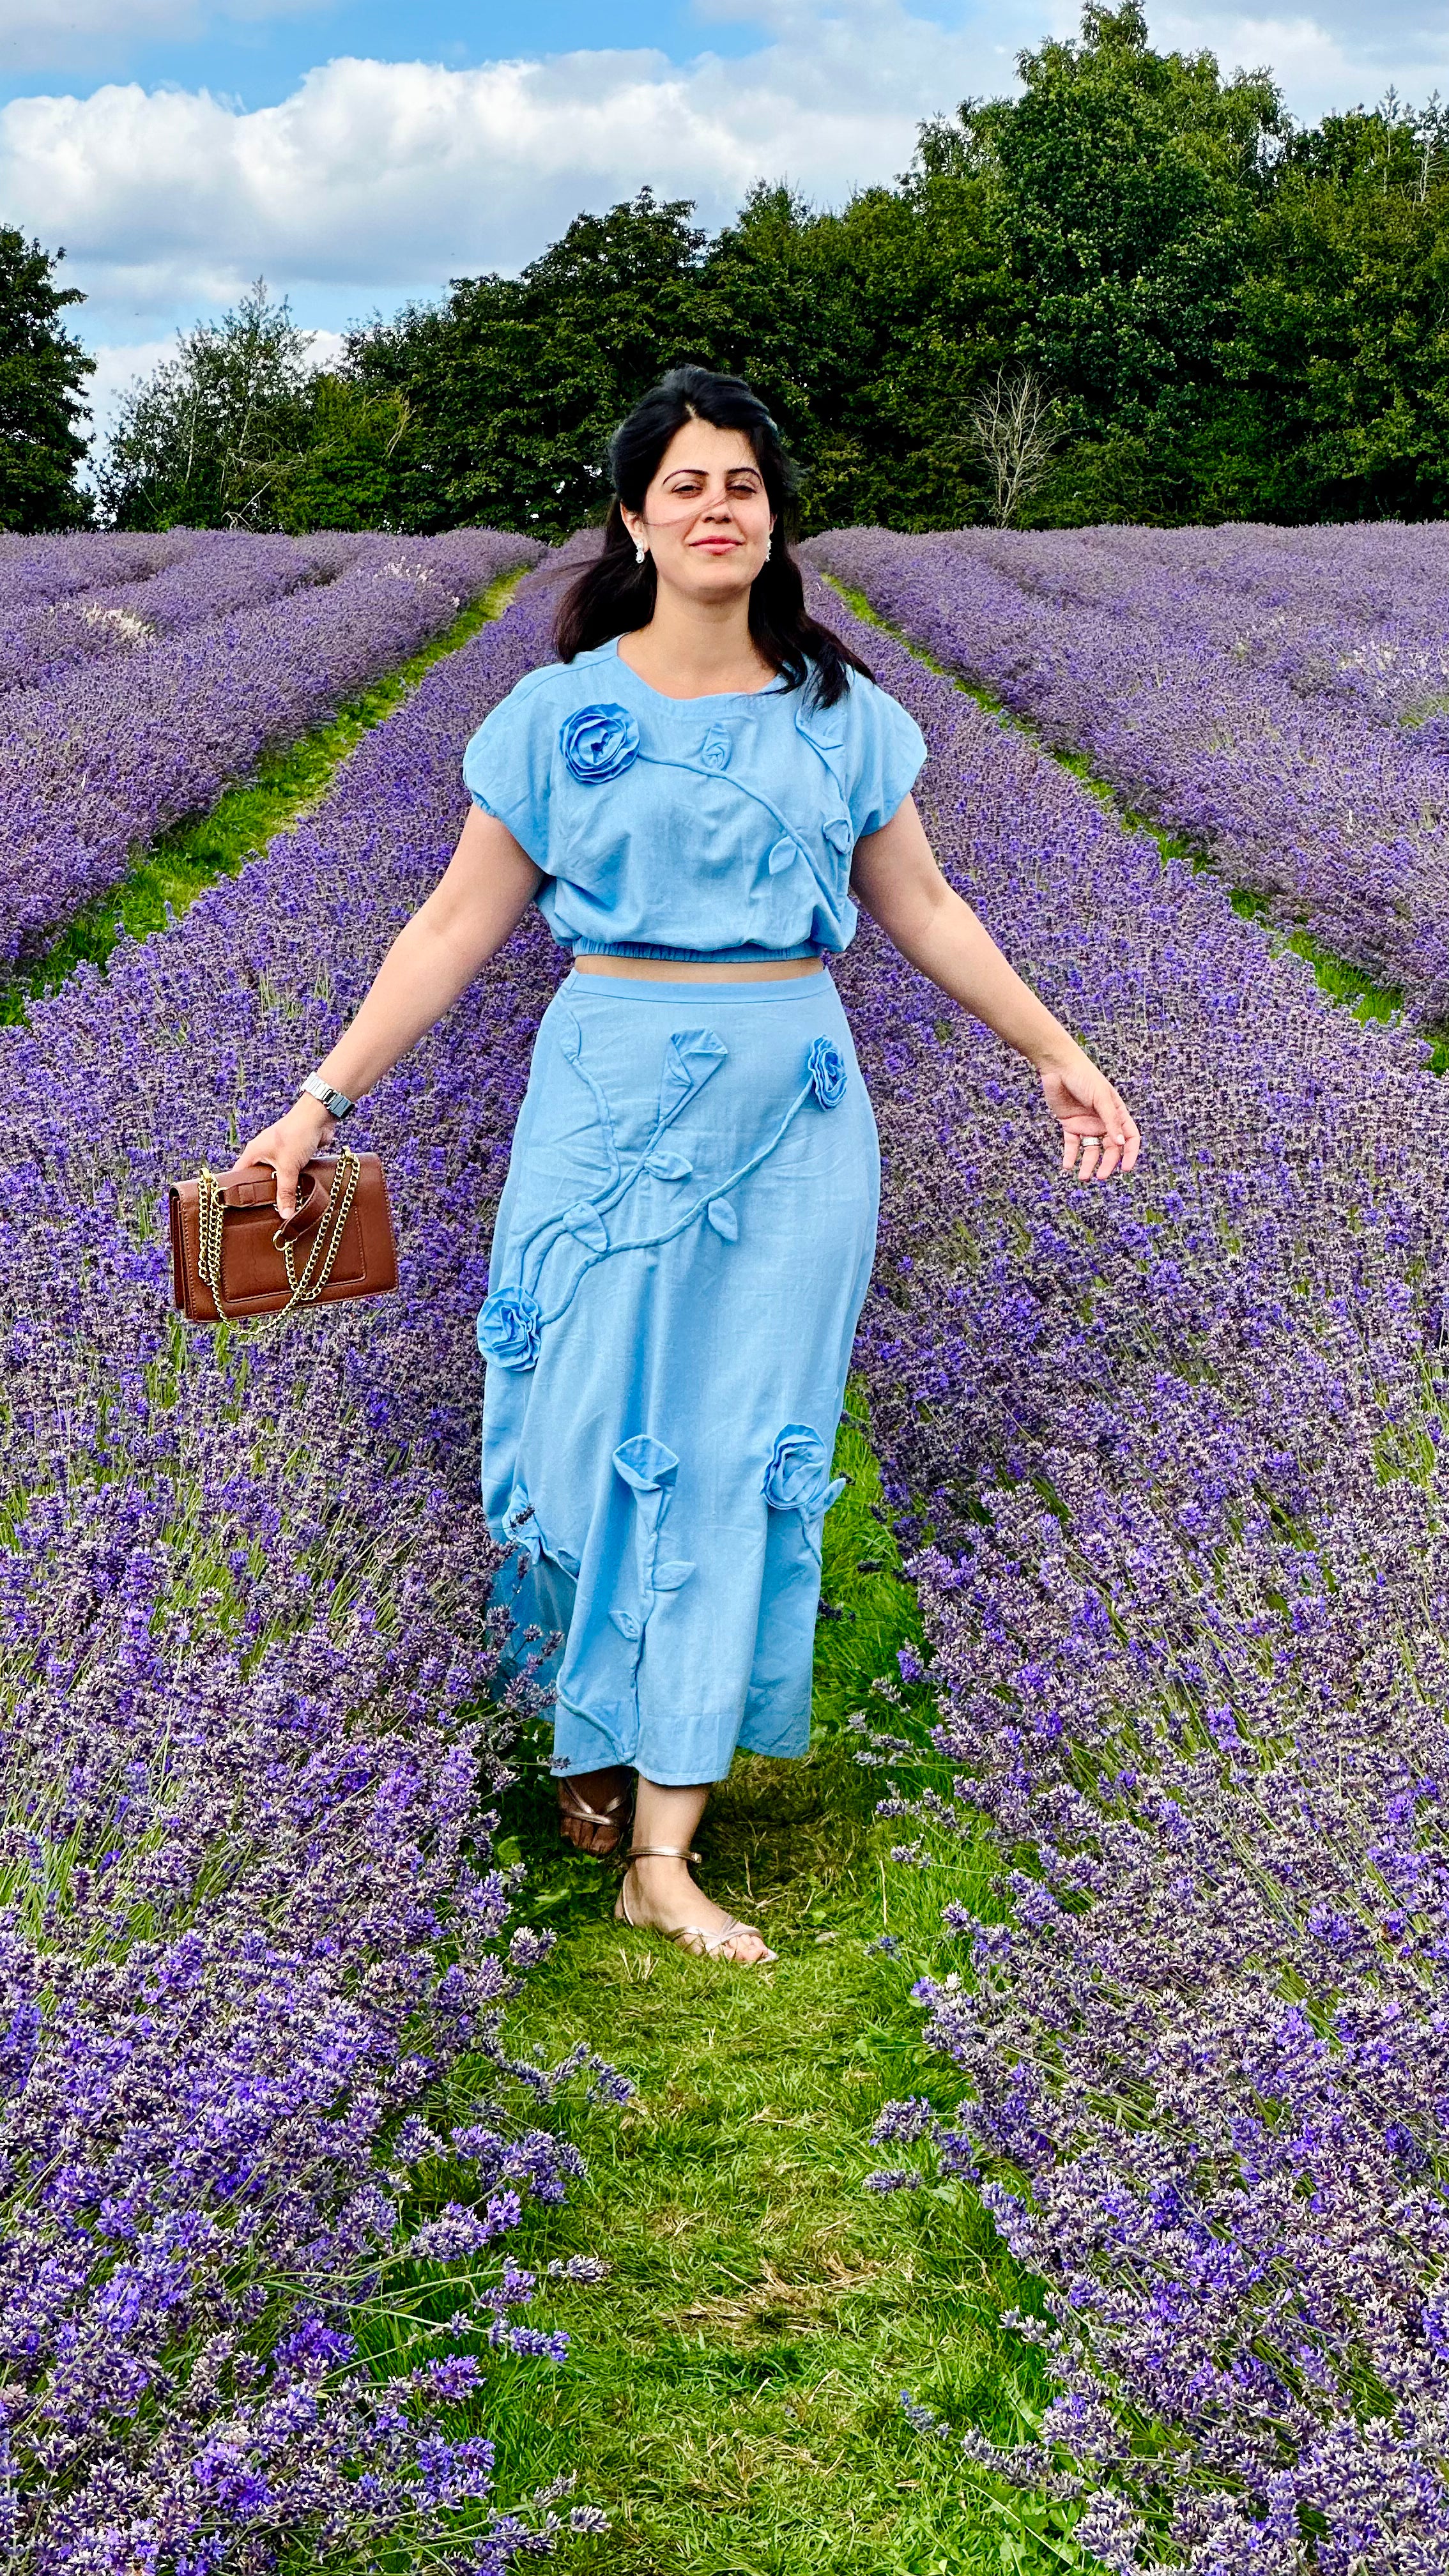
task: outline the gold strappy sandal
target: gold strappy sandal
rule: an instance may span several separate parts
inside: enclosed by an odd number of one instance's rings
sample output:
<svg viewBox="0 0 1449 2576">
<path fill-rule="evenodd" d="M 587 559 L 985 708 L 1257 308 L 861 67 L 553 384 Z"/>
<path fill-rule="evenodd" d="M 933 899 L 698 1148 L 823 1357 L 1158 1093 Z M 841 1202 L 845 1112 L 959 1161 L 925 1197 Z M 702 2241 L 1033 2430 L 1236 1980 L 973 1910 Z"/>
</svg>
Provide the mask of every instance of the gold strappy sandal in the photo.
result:
<svg viewBox="0 0 1449 2576">
<path fill-rule="evenodd" d="M 580 1791 L 579 1781 L 608 1778 L 608 1772 L 559 1776 L 557 1782 L 561 1833 L 573 1848 L 590 1857 L 610 1858 L 615 1855 L 632 1818 L 632 1783 L 626 1766 L 609 1766 L 624 1773 L 624 1785 L 599 1809 L 590 1804 Z M 584 1824 L 611 1837 L 604 1843 L 595 1838 L 586 1843 L 566 1829 L 570 1823 Z"/>
<path fill-rule="evenodd" d="M 626 1903 L 627 1869 L 636 1860 L 651 1857 L 672 1857 L 694 1865 L 702 1858 L 698 1852 L 667 1846 L 645 1846 L 631 1849 L 625 1856 L 626 1870 L 614 1911 L 614 1917 L 631 1928 L 656 1931 L 665 1939 L 686 1949 L 693 1956 L 714 1957 L 736 1937 L 744 1935 L 763 1940 L 757 1928 L 728 1915 L 721 1930 L 711 1935 L 699 1926 L 688 1925 L 672 1929 L 635 1923 Z M 778 1955 L 766 1945 L 761 1959 L 748 1961 L 734 1960 L 729 1963 L 744 1966 L 760 1966 L 776 1962 Z"/>
</svg>

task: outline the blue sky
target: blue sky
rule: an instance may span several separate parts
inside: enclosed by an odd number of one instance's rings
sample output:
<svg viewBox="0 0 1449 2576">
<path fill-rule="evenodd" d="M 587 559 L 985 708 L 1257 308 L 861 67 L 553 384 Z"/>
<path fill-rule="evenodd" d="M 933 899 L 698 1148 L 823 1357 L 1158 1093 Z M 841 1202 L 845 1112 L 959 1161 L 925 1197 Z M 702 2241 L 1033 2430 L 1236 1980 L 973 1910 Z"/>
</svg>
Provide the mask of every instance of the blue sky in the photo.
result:
<svg viewBox="0 0 1449 2576">
<path fill-rule="evenodd" d="M 404 11 L 381 0 L 311 0 L 264 15 L 261 9 L 229 17 L 198 8 L 93 10 L 56 0 L 27 12 L 0 57 L 0 101 L 43 88 L 93 87 L 108 79 L 209 88 L 238 98 L 252 108 L 278 103 L 318 63 L 343 52 L 392 61 L 408 57 L 463 66 L 511 55 L 533 56 L 599 48 L 657 47 L 676 62 L 688 62 L 704 48 L 734 56 L 759 46 L 762 31 L 742 13 L 736 23 L 705 17 L 685 0 L 618 0 L 606 11 L 587 0 L 496 0 L 485 6 L 457 6 L 457 0 L 416 0 Z"/>
<path fill-rule="evenodd" d="M 67 251 L 66 275 L 87 294 L 75 325 L 100 358 L 96 411 L 104 415 L 119 385 L 165 352 L 177 327 L 222 309 L 258 273 L 286 294 L 325 357 L 346 322 L 440 288 L 451 275 L 522 265 L 581 208 L 601 209 L 645 184 L 695 200 L 705 223 L 725 221 L 753 179 L 787 179 L 817 203 L 840 203 L 855 186 L 889 178 L 909 161 L 919 120 L 971 94 L 1008 90 L 1018 49 L 1076 27 L 1079 0 L 616 0 L 607 10 L 584 0 L 414 0 L 405 11 L 377 0 L 0 0 L 0 217 Z M 1449 11 L 1441 0 L 1311 0 L 1277 16 L 1213 0 L 1147 1 L 1154 42 L 1215 49 L 1224 65 L 1269 63 L 1300 116 L 1380 95 L 1390 81 L 1412 99 L 1449 85 Z"/>
</svg>

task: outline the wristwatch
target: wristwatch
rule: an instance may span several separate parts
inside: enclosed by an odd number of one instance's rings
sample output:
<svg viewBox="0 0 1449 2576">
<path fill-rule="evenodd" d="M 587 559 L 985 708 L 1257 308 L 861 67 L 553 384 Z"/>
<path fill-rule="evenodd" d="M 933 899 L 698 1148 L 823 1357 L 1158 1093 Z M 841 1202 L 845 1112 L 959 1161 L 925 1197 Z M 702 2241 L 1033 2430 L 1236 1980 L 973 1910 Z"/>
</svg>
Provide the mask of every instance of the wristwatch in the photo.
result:
<svg viewBox="0 0 1449 2576">
<path fill-rule="evenodd" d="M 351 1099 L 331 1086 L 316 1072 L 308 1076 L 302 1087 L 303 1091 L 321 1103 L 337 1121 L 341 1121 L 350 1114 L 356 1105 Z"/>
</svg>

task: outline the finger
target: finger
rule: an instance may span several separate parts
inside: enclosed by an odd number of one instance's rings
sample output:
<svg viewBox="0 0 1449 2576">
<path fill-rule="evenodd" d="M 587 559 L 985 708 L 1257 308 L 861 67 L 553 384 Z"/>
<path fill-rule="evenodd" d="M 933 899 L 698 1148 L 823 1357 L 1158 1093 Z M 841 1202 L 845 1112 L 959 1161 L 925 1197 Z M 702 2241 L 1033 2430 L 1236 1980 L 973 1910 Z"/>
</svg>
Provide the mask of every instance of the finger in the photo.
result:
<svg viewBox="0 0 1449 2576">
<path fill-rule="evenodd" d="M 1085 1135 L 1080 1139 L 1081 1147 L 1081 1160 L 1079 1168 L 1079 1177 L 1083 1182 L 1091 1179 L 1095 1173 L 1100 1146 L 1100 1139 L 1095 1135 Z"/>
<path fill-rule="evenodd" d="M 284 1221 L 295 1213 L 299 1166 L 274 1153 L 268 1153 L 262 1158 L 273 1170 L 275 1177 L 275 1204 L 279 1218 Z"/>
<path fill-rule="evenodd" d="M 1110 1086 L 1103 1085 L 1103 1096 L 1093 1103 L 1106 1131 L 1095 1176 L 1104 1179 L 1120 1168 L 1124 1172 L 1132 1167 L 1140 1140 L 1140 1134 L 1122 1099 Z"/>
<path fill-rule="evenodd" d="M 1081 1140 L 1073 1130 L 1063 1128 L 1063 1139 L 1062 1168 L 1064 1173 L 1070 1174 L 1074 1168 Z"/>
</svg>

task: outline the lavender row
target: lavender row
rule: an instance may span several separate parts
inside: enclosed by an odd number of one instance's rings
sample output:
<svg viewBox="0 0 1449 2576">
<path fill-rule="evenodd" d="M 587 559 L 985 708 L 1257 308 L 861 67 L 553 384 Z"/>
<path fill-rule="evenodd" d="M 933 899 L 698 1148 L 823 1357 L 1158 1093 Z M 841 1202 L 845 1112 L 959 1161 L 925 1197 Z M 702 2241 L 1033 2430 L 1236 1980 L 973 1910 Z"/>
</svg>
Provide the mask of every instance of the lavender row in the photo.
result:
<svg viewBox="0 0 1449 2576">
<path fill-rule="evenodd" d="M 1109 2567 L 1211 2576 L 1395 2576 L 1447 2562 L 1449 2064 L 1444 2057 L 1449 1666 L 1443 1337 L 1449 1290 L 1442 1210 L 1449 1107 L 1409 1039 L 1357 1024 L 1320 996 L 1307 965 L 1231 914 L 1219 889 L 1125 830 L 1058 764 L 836 606 L 833 617 L 924 726 L 933 753 L 922 796 L 934 847 L 1012 955 L 1124 1086 L 1147 1132 L 1144 1166 L 1127 1188 L 1066 1184 L 1032 1076 L 969 1021 L 939 1040 L 940 997 L 867 934 L 840 973 L 880 1117 L 885 1165 L 882 1250 L 858 1348 L 895 1502 L 918 1517 L 918 1575 L 953 1797 L 925 1801 L 938 1845 L 988 1819 L 1007 1854 L 993 1907 L 947 1909 L 960 1969 L 921 1988 L 931 2038 L 968 2080 L 956 2118 L 898 2105 L 882 2185 L 909 2184 L 919 2146 L 979 2186 L 1016 2255 L 1048 2285 L 1045 2342 L 1058 2390 L 1036 2442 L 1005 2463 L 1022 2481 L 1082 2500 L 1077 2539 Z M 966 2456 L 1004 2461 L 967 2428 Z"/>
<path fill-rule="evenodd" d="M 183 558 L 200 539 L 201 531 L 178 528 L 156 533 L 71 533 L 40 536 L 0 533 L 0 620 L 103 585 L 146 580 Z"/>
<path fill-rule="evenodd" d="M 1293 675 L 1210 634 L 1196 592 L 1161 583 L 1154 621 L 1030 586 L 1000 570 L 1004 542 L 963 535 L 906 539 L 881 530 L 845 530 L 811 543 L 816 566 L 865 593 L 876 610 L 948 666 L 989 687 L 1054 745 L 1082 753 L 1128 802 L 1206 854 L 1232 880 L 1261 894 L 1278 923 L 1308 928 L 1337 955 L 1405 989 L 1415 1021 L 1435 1027 L 1449 1016 L 1449 766 L 1438 750 L 1434 724 L 1406 733 L 1340 694 L 1304 694 Z"/>
<path fill-rule="evenodd" d="M 207 808 L 226 784 L 248 774 L 263 750 L 292 742 L 447 627 L 464 599 L 475 597 L 509 569 L 538 559 L 532 540 L 464 529 L 446 537 L 391 542 L 381 555 L 369 548 L 334 581 L 231 614 L 119 661 L 66 673 L 50 687 L 13 693 L 0 711 L 0 968 L 34 955 L 75 910 L 119 882 L 134 851 L 171 823 Z"/>
<path fill-rule="evenodd" d="M 261 2575 L 288 2546 L 326 2563 L 373 2564 L 389 2539 L 457 2538 L 456 2568 L 502 2568 L 524 2541 L 489 2505 L 491 2449 L 466 2413 L 497 2350 L 547 2359 L 560 2345 L 527 2321 L 531 2278 L 499 2254 L 527 2196 L 557 2197 L 572 2167 L 541 2116 L 552 2079 L 503 2056 L 498 2017 L 540 1944 L 508 1926 L 513 1881 L 489 1852 L 509 1735 L 531 1686 L 500 1671 L 500 1614 L 487 1603 L 498 1560 L 476 1498 L 478 1363 L 473 1331 L 491 1214 L 555 952 L 539 929 L 523 937 L 367 1105 L 365 1139 L 387 1158 L 403 1259 L 397 1297 L 315 1313 L 278 1337 L 189 1331 L 171 1316 L 159 1210 L 167 1176 L 228 1155 L 293 1089 L 363 992 L 392 933 L 438 875 L 462 819 L 461 743 L 545 647 L 546 625 L 528 602 L 435 669 L 344 766 L 330 796 L 298 830 L 143 946 L 127 942 L 0 1038 L 0 1359 L 6 1463 L 0 1611 L 4 1912 L 0 1919 L 0 2514 L 11 2566 L 45 2576 L 106 2567 Z M 392 2305 L 395 2374 L 362 2369 L 349 2320 L 357 2304 Z"/>
<path fill-rule="evenodd" d="M 1098 608 L 1155 636 L 1165 627 L 1177 637 L 1260 664 L 1299 695 L 1338 697 L 1381 722 L 1421 724 L 1449 706 L 1449 536 L 1442 524 L 1285 528 L 1235 525 L 1174 530 L 1116 527 L 1031 534 L 973 532 L 971 548 L 1015 585 L 1061 606 Z"/>
<path fill-rule="evenodd" d="M 227 530 L 198 532 L 185 551 L 138 574 L 117 578 L 99 554 L 95 581 L 38 605 L 30 603 L 6 613 L 0 606 L 0 692 L 48 686 L 74 665 L 87 661 L 122 660 L 158 641 L 314 584 L 332 581 L 366 556 L 381 562 L 397 550 L 395 538 L 332 532 L 297 539 Z M 106 549 L 106 539 L 85 541 Z"/>
</svg>

